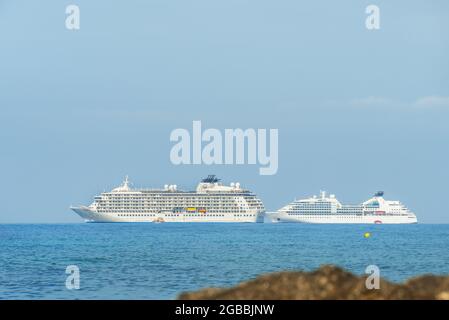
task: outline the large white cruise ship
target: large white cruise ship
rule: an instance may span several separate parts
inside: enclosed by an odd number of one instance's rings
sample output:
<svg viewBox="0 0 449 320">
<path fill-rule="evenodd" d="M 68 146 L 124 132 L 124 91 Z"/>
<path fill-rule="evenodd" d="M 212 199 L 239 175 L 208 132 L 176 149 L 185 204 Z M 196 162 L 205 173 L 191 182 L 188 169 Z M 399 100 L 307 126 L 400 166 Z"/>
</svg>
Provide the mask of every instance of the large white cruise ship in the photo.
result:
<svg viewBox="0 0 449 320">
<path fill-rule="evenodd" d="M 300 200 L 296 200 L 275 212 L 267 214 L 273 222 L 289 222 L 312 223 L 326 223 L 333 224 L 337 223 L 350 224 L 404 224 L 417 223 L 417 219 L 414 213 L 410 211 L 399 201 L 388 201 L 383 198 L 384 193 L 381 191 L 377 192 L 372 198 L 358 205 L 344 205 L 339 202 L 333 194 L 327 197 L 325 192 L 321 191 L 320 197 L 314 196 L 310 198 Z"/>
<path fill-rule="evenodd" d="M 195 191 L 184 191 L 178 190 L 176 185 L 167 185 L 162 189 L 131 189 L 127 176 L 122 185 L 109 192 L 102 193 L 94 198 L 94 202 L 88 206 L 70 207 L 75 212 L 88 222 L 263 222 L 265 211 L 262 201 L 251 191 L 241 188 L 240 183 L 232 183 L 228 186 L 223 185 L 214 175 L 210 175 L 199 183 Z"/>
</svg>

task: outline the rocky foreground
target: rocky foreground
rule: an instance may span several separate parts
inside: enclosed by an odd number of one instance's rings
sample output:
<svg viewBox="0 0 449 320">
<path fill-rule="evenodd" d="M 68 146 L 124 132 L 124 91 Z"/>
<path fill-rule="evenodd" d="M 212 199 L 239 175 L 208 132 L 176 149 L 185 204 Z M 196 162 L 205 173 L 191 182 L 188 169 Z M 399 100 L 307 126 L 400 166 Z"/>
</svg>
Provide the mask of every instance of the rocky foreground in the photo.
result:
<svg viewBox="0 0 449 320">
<path fill-rule="evenodd" d="M 344 299 L 393 299 L 397 300 L 404 299 L 434 299 L 449 300 L 449 276 L 443 276 L 425 275 L 410 279 L 404 283 L 397 284 L 380 279 L 380 289 L 368 290 L 365 285 L 366 276 L 357 276 L 338 267 L 332 266 L 323 266 L 312 272 L 287 272 L 273 273 L 260 276 L 253 280 L 243 282 L 232 288 L 208 288 L 193 292 L 182 293 L 178 298 L 186 300 L 207 299 L 239 299 L 262 300 L 266 299 L 287 300 Z"/>
</svg>

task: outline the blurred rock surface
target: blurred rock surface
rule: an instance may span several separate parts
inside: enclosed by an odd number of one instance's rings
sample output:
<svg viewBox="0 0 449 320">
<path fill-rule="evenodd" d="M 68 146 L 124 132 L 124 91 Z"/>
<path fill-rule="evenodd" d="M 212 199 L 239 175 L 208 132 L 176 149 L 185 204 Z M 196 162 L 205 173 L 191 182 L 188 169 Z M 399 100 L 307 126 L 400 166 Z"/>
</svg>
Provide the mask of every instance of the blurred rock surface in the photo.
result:
<svg viewBox="0 0 449 320">
<path fill-rule="evenodd" d="M 243 282 L 234 287 L 228 288 L 208 288 L 193 292 L 182 293 L 178 298 L 187 300 L 208 299 L 238 299 L 261 300 L 267 299 L 286 300 L 349 299 L 392 299 L 396 300 L 403 299 L 440 299 L 449 300 L 449 276 L 424 275 L 410 279 L 404 283 L 397 284 L 381 279 L 379 289 L 368 290 L 365 285 L 366 280 L 368 275 L 357 276 L 336 266 L 325 265 L 312 272 L 286 272 L 272 273 L 260 276 L 252 280 Z"/>
</svg>

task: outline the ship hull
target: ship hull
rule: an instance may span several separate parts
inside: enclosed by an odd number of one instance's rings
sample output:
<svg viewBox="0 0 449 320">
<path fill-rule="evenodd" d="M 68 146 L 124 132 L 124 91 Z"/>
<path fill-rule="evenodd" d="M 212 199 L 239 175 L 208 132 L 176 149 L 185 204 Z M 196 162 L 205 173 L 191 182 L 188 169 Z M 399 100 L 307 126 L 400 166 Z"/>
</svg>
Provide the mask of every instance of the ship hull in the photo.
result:
<svg viewBox="0 0 449 320">
<path fill-rule="evenodd" d="M 156 213 L 152 214 L 144 213 L 115 213 L 111 212 L 99 213 L 87 207 L 72 207 L 71 209 L 87 222 L 101 222 L 105 223 L 120 222 L 193 222 L 218 222 L 229 223 L 233 222 L 248 223 L 263 223 L 265 213 L 261 211 L 250 213 L 241 214 L 225 213 L 218 213 L 214 214 L 210 213 L 200 214 L 174 213 Z"/>
<path fill-rule="evenodd" d="M 300 215 L 290 216 L 285 214 L 273 213 L 268 216 L 268 219 L 274 222 L 299 223 L 326 224 L 413 224 L 418 222 L 415 216 L 391 216 L 383 215 L 385 216 L 361 215 Z"/>
</svg>

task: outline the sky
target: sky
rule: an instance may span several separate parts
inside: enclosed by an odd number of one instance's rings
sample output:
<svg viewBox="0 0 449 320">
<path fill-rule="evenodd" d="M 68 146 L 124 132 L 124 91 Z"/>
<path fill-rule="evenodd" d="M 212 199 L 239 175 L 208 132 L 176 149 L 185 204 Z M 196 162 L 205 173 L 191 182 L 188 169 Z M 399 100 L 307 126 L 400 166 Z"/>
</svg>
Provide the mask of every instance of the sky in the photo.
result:
<svg viewBox="0 0 449 320">
<path fill-rule="evenodd" d="M 446 201 L 449 191 L 449 1 L 398 1 L 194 0 L 122 1 L 52 0 L 32 1 L 0 0 L 0 223 L 62 223 L 83 221 L 68 208 L 77 204 L 89 205 L 95 195 L 119 185 L 127 174 L 136 187 L 161 187 L 168 182 L 184 189 L 193 189 L 202 177 L 215 173 L 226 182 L 239 182 L 259 195 L 268 211 L 276 210 L 290 201 L 328 190 L 344 203 L 360 203 L 379 190 L 385 191 L 385 198 L 403 201 L 423 223 L 449 223 L 449 211 Z M 279 169 L 275 175 L 259 175 L 259 165 L 172 165 L 169 155 L 173 144 L 169 139 L 171 131 L 177 128 L 191 129 L 193 120 L 201 120 L 203 128 L 273 128 L 279 131 Z M 80 9 L 80 31 L 65 28 L 66 5 L 77 4 Z M 380 30 L 367 30 L 365 9 L 370 3 L 380 7 Z"/>
</svg>

